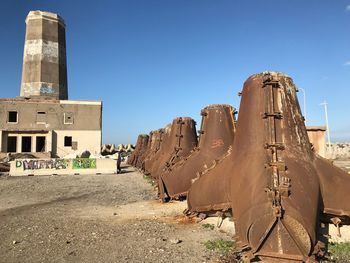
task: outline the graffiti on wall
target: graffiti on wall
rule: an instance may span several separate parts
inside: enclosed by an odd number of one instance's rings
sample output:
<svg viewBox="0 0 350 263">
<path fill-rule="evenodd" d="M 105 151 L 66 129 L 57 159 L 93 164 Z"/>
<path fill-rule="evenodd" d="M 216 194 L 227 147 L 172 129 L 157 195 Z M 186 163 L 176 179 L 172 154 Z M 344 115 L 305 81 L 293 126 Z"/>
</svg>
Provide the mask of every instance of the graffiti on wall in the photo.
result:
<svg viewBox="0 0 350 263">
<path fill-rule="evenodd" d="M 23 167 L 23 170 L 29 170 L 48 169 L 65 169 L 69 168 L 70 160 L 64 159 L 57 159 L 41 160 L 31 159 L 29 160 L 16 160 L 16 168 L 20 168 Z"/>
<path fill-rule="evenodd" d="M 32 159 L 16 160 L 15 162 L 16 168 L 21 168 L 24 170 L 30 170 L 51 169 L 67 169 L 71 168 L 76 169 L 95 169 L 97 168 L 96 163 L 96 159 L 82 158 L 78 158 L 76 159 Z"/>
<path fill-rule="evenodd" d="M 75 169 L 96 169 L 96 159 L 82 158 L 76 158 L 78 159 L 73 159 L 72 168 Z"/>
<path fill-rule="evenodd" d="M 40 94 L 52 94 L 56 93 L 55 89 L 53 87 L 47 86 L 44 84 L 40 89 Z"/>
</svg>

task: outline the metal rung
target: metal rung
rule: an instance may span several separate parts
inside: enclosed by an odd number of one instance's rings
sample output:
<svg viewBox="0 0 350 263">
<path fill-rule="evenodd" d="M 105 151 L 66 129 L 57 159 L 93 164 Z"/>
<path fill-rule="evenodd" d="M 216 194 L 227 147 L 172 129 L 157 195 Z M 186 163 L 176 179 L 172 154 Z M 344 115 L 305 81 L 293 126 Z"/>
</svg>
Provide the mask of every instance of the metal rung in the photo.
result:
<svg viewBox="0 0 350 263">
<path fill-rule="evenodd" d="M 278 167 L 276 168 L 280 171 L 286 171 L 286 167 L 287 168 L 284 162 L 271 162 L 270 161 L 269 166 Z"/>
<path fill-rule="evenodd" d="M 270 117 L 274 117 L 278 119 L 282 119 L 283 117 L 283 116 L 282 112 L 278 112 L 270 113 L 266 112 L 262 114 L 262 117 L 265 118 Z"/>
<path fill-rule="evenodd" d="M 280 150 L 284 150 L 285 148 L 284 144 L 282 143 L 266 143 L 265 145 L 265 149 L 271 148 L 275 148 Z"/>
<path fill-rule="evenodd" d="M 263 82 L 263 87 L 270 85 L 277 84 L 275 85 L 280 86 L 280 82 L 278 80 L 268 79 L 264 81 Z"/>
</svg>

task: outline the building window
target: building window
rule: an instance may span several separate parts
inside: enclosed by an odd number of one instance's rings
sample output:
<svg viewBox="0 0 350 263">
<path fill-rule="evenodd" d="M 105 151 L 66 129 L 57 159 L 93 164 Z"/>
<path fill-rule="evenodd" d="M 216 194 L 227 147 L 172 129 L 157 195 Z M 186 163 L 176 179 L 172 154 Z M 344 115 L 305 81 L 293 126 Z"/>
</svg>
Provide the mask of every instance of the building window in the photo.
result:
<svg viewBox="0 0 350 263">
<path fill-rule="evenodd" d="M 70 113 L 64 113 L 64 124 L 73 124 L 74 122 L 74 117 L 72 112 L 68 112 Z"/>
<path fill-rule="evenodd" d="M 67 147 L 71 147 L 72 145 L 72 137 L 70 136 L 65 136 L 64 139 L 64 146 Z"/>
<path fill-rule="evenodd" d="M 7 152 L 12 153 L 17 151 L 17 136 L 8 136 L 7 143 Z"/>
<path fill-rule="evenodd" d="M 30 136 L 23 136 L 22 139 L 22 147 L 21 152 L 31 152 L 32 141 L 32 137 Z"/>
<path fill-rule="evenodd" d="M 36 152 L 45 152 L 45 143 L 46 139 L 45 136 L 37 136 L 36 139 Z"/>
<path fill-rule="evenodd" d="M 37 115 L 36 120 L 37 124 L 45 124 L 46 122 L 46 112 L 37 112 Z"/>
<path fill-rule="evenodd" d="M 17 111 L 9 111 L 8 114 L 8 122 L 11 123 L 17 123 L 18 121 L 18 115 Z"/>
</svg>

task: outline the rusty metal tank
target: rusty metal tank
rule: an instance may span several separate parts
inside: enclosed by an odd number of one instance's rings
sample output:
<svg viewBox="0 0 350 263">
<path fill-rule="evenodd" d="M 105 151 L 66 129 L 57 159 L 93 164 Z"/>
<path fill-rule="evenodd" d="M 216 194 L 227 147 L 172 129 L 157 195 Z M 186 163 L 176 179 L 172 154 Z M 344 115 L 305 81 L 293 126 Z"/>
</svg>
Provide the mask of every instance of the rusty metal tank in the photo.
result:
<svg viewBox="0 0 350 263">
<path fill-rule="evenodd" d="M 227 186 L 226 175 L 227 177 L 227 166 L 230 166 L 232 150 L 232 146 L 230 146 L 226 154 L 212 162 L 207 169 L 197 173 L 196 178 L 192 179 L 192 184 L 187 195 L 187 209 L 185 210 L 185 214 L 190 215 L 195 215 L 200 213 L 208 215 L 217 214 L 217 212 L 227 213 L 231 215 L 231 200 Z"/>
<path fill-rule="evenodd" d="M 133 161 L 134 163 L 135 157 L 138 153 L 139 150 L 141 146 L 142 137 L 143 135 L 141 134 L 139 135 L 138 136 L 134 151 L 131 154 L 128 158 L 127 163 L 127 164 L 132 165 Z"/>
<path fill-rule="evenodd" d="M 137 164 L 141 158 L 143 153 L 147 150 L 149 138 L 149 135 L 146 135 L 142 137 L 141 142 L 139 149 L 137 153 L 137 155 L 135 155 L 135 158 L 132 164 L 135 167 L 137 167 Z"/>
<path fill-rule="evenodd" d="M 135 166 L 136 168 L 140 169 L 142 168 L 142 164 L 147 155 L 151 150 L 152 144 L 154 145 L 154 131 L 151 131 L 148 138 L 147 145 L 144 145 L 139 152 L 139 157 L 137 159 Z"/>
<path fill-rule="evenodd" d="M 157 136 L 155 139 L 155 147 L 153 152 L 147 156 L 143 162 L 142 167 L 142 171 L 145 173 L 143 174 L 149 175 L 154 163 L 158 160 L 163 143 L 166 136 L 165 135 L 165 130 L 166 129 L 162 128 L 158 130 L 157 135 Z"/>
<path fill-rule="evenodd" d="M 328 223 L 335 224 L 336 226 L 343 225 L 350 225 L 350 190 L 350 175 L 341 169 L 335 166 L 329 161 L 325 159 L 320 156 L 316 156 L 314 164 L 315 164 L 318 174 L 320 185 L 322 200 L 322 221 Z"/>
<path fill-rule="evenodd" d="M 192 118 L 186 117 L 178 117 L 173 120 L 172 124 L 165 129 L 165 133 L 166 135 L 160 151 L 159 157 L 152 167 L 151 174 L 152 178 L 158 178 L 162 174 L 164 170 L 172 166 L 179 160 L 183 157 L 188 155 L 197 145 L 196 123 Z"/>
<path fill-rule="evenodd" d="M 291 78 L 281 73 L 271 72 L 266 72 L 249 77 L 244 84 L 236 134 L 230 164 L 226 169 L 226 181 L 229 189 L 237 235 L 241 246 L 247 248 L 252 258 L 256 257 L 268 262 L 304 262 L 312 260 L 318 240 L 317 231 L 320 225 L 319 214 L 321 195 L 317 170 L 313 164 L 315 157 L 310 145 L 305 126 L 296 95 L 296 88 Z"/>
<path fill-rule="evenodd" d="M 168 169 L 168 171 L 162 174 L 158 182 L 160 198 L 164 201 L 167 196 L 173 199 L 187 196 L 187 192 L 191 186 L 192 179 L 196 178 L 198 173 L 203 171 L 212 165 L 212 163 L 220 159 L 226 154 L 233 142 L 235 130 L 235 109 L 229 105 L 210 105 L 201 110 L 202 120 L 198 147 L 195 148 L 190 154 Z"/>
<path fill-rule="evenodd" d="M 136 149 L 135 147 L 135 155 L 133 160 L 131 164 L 132 165 L 135 167 L 136 167 L 136 162 L 137 164 L 139 157 L 140 159 L 140 155 L 142 152 L 147 146 L 149 138 L 149 136 L 145 134 L 144 133 L 141 137 L 141 140 L 138 148 Z"/>
</svg>

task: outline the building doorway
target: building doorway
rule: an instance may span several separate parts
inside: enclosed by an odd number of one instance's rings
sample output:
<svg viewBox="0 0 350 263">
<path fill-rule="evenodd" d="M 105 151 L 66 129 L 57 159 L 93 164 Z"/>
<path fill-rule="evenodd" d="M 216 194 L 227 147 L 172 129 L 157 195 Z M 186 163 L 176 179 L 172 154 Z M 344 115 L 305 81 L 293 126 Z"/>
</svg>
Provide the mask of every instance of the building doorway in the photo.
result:
<svg viewBox="0 0 350 263">
<path fill-rule="evenodd" d="M 22 139 L 22 147 L 21 152 L 31 152 L 32 141 L 32 137 L 30 136 L 23 136 Z"/>
<path fill-rule="evenodd" d="M 12 153 L 16 152 L 17 150 L 17 136 L 8 136 L 7 143 L 7 152 Z"/>
<path fill-rule="evenodd" d="M 37 136 L 36 139 L 36 152 L 45 152 L 45 136 Z"/>
</svg>

